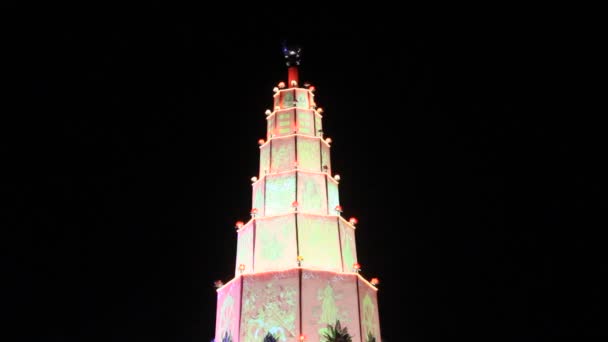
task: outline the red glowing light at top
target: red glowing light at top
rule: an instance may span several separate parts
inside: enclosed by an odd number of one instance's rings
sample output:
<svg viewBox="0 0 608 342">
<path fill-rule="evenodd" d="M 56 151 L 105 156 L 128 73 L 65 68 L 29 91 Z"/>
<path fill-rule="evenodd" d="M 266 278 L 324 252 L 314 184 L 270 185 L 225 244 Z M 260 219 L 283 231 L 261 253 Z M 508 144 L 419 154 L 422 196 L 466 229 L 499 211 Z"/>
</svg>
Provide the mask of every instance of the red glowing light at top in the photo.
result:
<svg viewBox="0 0 608 342">
<path fill-rule="evenodd" d="M 378 278 L 372 278 L 370 281 L 371 284 L 374 285 L 374 286 L 379 284 L 380 282 Z"/>
<path fill-rule="evenodd" d="M 292 203 L 292 207 L 298 207 L 299 205 L 300 204 L 296 201 L 293 201 Z"/>
<path fill-rule="evenodd" d="M 353 264 L 353 268 L 356 270 L 360 270 L 361 268 L 361 266 L 358 262 Z"/>
<path fill-rule="evenodd" d="M 278 85 L 278 87 L 282 89 L 283 88 L 285 88 L 286 84 L 285 86 L 285 82 L 279 82 Z"/>
<path fill-rule="evenodd" d="M 237 221 L 235 225 L 237 229 L 238 228 L 239 229 L 243 227 L 244 223 L 243 221 Z"/>
<path fill-rule="evenodd" d="M 358 221 L 355 217 L 351 217 L 349 220 L 350 223 L 354 225 L 358 223 Z"/>
<path fill-rule="evenodd" d="M 313 92 L 317 89 L 315 87 L 311 85 L 308 89 L 312 92 Z"/>
<path fill-rule="evenodd" d="M 304 341 L 305 340 L 305 336 L 304 335 L 300 335 L 299 338 L 300 341 Z"/>
<path fill-rule="evenodd" d="M 258 142 L 259 145 L 263 145 L 265 142 L 265 140 L 263 139 L 259 139 Z"/>
<path fill-rule="evenodd" d="M 342 206 L 341 205 L 337 205 L 335 208 L 336 211 L 340 212 L 344 211 L 342 209 Z"/>
</svg>

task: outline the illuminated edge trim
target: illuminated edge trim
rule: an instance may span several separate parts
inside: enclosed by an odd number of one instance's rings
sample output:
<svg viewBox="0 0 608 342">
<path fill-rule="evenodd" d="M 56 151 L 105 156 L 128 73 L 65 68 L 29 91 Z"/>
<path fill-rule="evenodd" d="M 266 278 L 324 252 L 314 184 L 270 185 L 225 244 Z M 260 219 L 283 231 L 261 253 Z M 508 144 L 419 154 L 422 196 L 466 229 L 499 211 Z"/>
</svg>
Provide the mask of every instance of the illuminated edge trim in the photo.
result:
<svg viewBox="0 0 608 342">
<path fill-rule="evenodd" d="M 299 169 L 288 170 L 272 173 L 270 173 L 263 175 L 254 182 L 250 183 L 252 187 L 267 177 L 270 176 L 285 174 L 294 172 L 299 172 L 311 174 L 323 175 L 327 175 L 329 179 L 337 185 L 339 185 L 339 182 L 334 179 L 329 173 L 330 172 L 321 172 L 303 169 Z"/>
</svg>

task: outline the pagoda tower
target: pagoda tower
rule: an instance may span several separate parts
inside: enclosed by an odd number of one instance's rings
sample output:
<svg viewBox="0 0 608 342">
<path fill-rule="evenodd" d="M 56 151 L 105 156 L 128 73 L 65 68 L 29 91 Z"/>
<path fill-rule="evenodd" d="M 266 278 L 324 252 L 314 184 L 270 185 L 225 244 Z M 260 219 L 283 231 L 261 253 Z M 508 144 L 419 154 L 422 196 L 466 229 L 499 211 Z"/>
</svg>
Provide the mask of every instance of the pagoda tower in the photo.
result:
<svg viewBox="0 0 608 342">
<path fill-rule="evenodd" d="M 274 90 L 273 109 L 266 111 L 267 130 L 266 139 L 260 139 L 260 158 L 259 175 L 252 178 L 252 200 L 251 219 L 247 222 L 237 222 L 237 252 L 234 278 L 225 284 L 218 284 L 215 341 L 250 342 L 262 342 L 267 334 L 271 332 L 280 342 L 323 341 L 323 334 L 339 320 L 341 327 L 346 327 L 354 342 L 380 341 L 379 318 L 376 287 L 361 276 L 356 252 L 355 233 L 356 219 L 345 220 L 341 215 L 338 186 L 340 177 L 332 174 L 330 158 L 330 138 L 323 138 L 322 109 L 316 106 L 313 86 L 299 86 L 298 68 L 300 64 L 301 49 L 283 47 L 283 51 L 288 69 L 288 83 L 280 82 Z"/>
</svg>

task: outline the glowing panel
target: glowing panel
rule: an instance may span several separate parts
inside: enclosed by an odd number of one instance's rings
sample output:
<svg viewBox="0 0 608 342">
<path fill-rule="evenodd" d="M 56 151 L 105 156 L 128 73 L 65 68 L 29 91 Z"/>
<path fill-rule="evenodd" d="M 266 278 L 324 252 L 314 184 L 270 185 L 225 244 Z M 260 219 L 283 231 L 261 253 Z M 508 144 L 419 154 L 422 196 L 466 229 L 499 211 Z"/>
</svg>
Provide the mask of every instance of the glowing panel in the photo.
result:
<svg viewBox="0 0 608 342">
<path fill-rule="evenodd" d="M 324 135 L 322 133 L 323 128 L 322 125 L 322 120 L 320 116 L 316 115 L 315 116 L 315 123 L 316 135 L 320 136 Z"/>
<path fill-rule="evenodd" d="M 322 165 L 328 167 L 325 169 L 322 171 L 326 171 L 331 174 L 331 167 L 330 158 L 329 147 L 322 143 L 321 148 L 321 161 Z"/>
<path fill-rule="evenodd" d="M 242 272 L 238 269 L 240 264 L 244 264 L 246 268 L 243 273 L 253 272 L 253 244 L 254 224 L 251 220 L 247 225 L 242 228 L 238 233 L 237 246 L 237 252 L 235 270 L 235 275 L 238 275 Z"/>
<path fill-rule="evenodd" d="M 263 341 L 265 335 L 269 332 L 278 337 L 278 341 L 285 342 L 285 341 L 296 342 L 300 334 L 299 329 L 300 312 L 299 307 L 299 269 L 282 272 L 272 272 L 249 275 L 244 278 L 242 311 L 241 320 L 240 342 L 258 342 Z"/>
<path fill-rule="evenodd" d="M 295 93 L 296 99 L 296 103 L 297 107 L 302 108 L 309 108 L 308 93 L 308 91 L 303 89 L 296 89 Z"/>
<path fill-rule="evenodd" d="M 354 275 L 335 274 L 330 272 L 318 271 L 312 271 L 304 269 L 302 272 L 302 306 L 303 332 L 307 337 L 307 341 L 324 341 L 322 336 L 327 330 L 327 324 L 334 325 L 338 319 L 342 326 L 347 328 L 349 333 L 352 337 L 352 341 L 360 342 L 359 319 L 356 283 L 357 279 Z"/>
<path fill-rule="evenodd" d="M 272 172 L 279 172 L 294 169 L 294 164 L 296 160 L 295 151 L 295 137 L 287 137 L 289 138 L 276 139 L 271 142 L 271 148 L 272 148 L 270 156 L 271 160 L 270 165 Z"/>
<path fill-rule="evenodd" d="M 298 214 L 298 239 L 300 255 L 304 258 L 302 265 L 303 267 L 335 271 L 341 271 L 340 245 L 338 241 L 339 238 L 337 218 L 333 217 Z"/>
<path fill-rule="evenodd" d="M 256 208 L 258 210 L 257 217 L 263 216 L 264 214 L 264 196 L 265 180 L 262 180 L 257 182 L 253 185 L 253 189 L 252 208 Z"/>
<path fill-rule="evenodd" d="M 270 144 L 267 144 L 260 148 L 260 171 L 259 178 L 261 178 L 270 171 L 270 164 L 269 166 L 270 158 L 269 159 L 270 151 Z"/>
<path fill-rule="evenodd" d="M 294 118 L 295 114 L 295 110 L 284 110 L 286 111 L 281 111 L 276 114 L 276 120 L 277 120 L 275 128 L 275 136 L 282 136 L 286 135 L 293 134 L 294 130 L 295 120 Z"/>
<path fill-rule="evenodd" d="M 254 253 L 255 271 L 258 272 L 278 270 L 297 266 L 297 249 L 295 229 L 295 218 L 293 214 L 268 218 L 257 220 L 255 240 L 255 249 Z"/>
<path fill-rule="evenodd" d="M 293 212 L 292 204 L 296 199 L 296 181 L 294 173 L 284 173 L 286 174 L 271 175 L 266 178 L 266 186 L 265 215 L 275 215 Z"/>
<path fill-rule="evenodd" d="M 356 245 L 355 240 L 355 230 L 342 221 L 340 221 L 340 235 L 342 255 L 344 268 L 344 272 L 354 272 L 353 266 L 357 261 Z"/>
<path fill-rule="evenodd" d="M 279 94 L 275 94 L 273 98 L 273 108 L 279 106 L 280 106 L 280 92 Z"/>
<path fill-rule="evenodd" d="M 215 339 L 217 341 L 222 341 L 223 336 L 228 336 L 232 337 L 232 341 L 236 340 L 236 337 L 239 336 L 239 317 L 241 298 L 241 280 L 239 279 L 227 284 L 217 291 L 217 305 Z"/>
<path fill-rule="evenodd" d="M 380 341 L 380 337 L 379 315 L 377 299 L 377 290 L 370 285 L 358 279 L 359 293 L 359 300 L 361 320 L 362 335 L 367 338 L 370 335 L 375 337 L 377 341 Z"/>
<path fill-rule="evenodd" d="M 282 91 L 281 94 L 281 108 L 285 108 L 294 107 L 296 98 L 295 97 L 294 90 L 289 90 L 287 91 Z"/>
<path fill-rule="evenodd" d="M 320 150 L 320 143 L 318 138 L 307 138 L 300 136 L 297 139 L 297 154 L 298 164 L 300 169 L 309 170 L 317 172 L 321 171 Z"/>
<path fill-rule="evenodd" d="M 327 201 L 325 179 L 325 175 L 321 174 L 311 174 L 303 172 L 300 172 L 297 179 L 298 185 L 297 199 L 299 206 L 298 210 L 305 213 L 323 214 L 327 214 Z"/>
<path fill-rule="evenodd" d="M 336 215 L 338 214 L 335 210 L 336 206 L 340 205 L 339 198 L 338 184 L 337 184 L 330 180 L 327 180 L 328 202 L 328 214 L 332 215 Z"/>
<path fill-rule="evenodd" d="M 313 117 L 314 115 L 312 111 L 299 109 L 297 111 L 297 122 L 298 132 L 302 134 L 314 135 L 314 122 Z"/>
<path fill-rule="evenodd" d="M 273 115 L 267 118 L 267 139 L 276 134 L 275 133 L 274 131 L 275 127 L 276 115 Z"/>
</svg>

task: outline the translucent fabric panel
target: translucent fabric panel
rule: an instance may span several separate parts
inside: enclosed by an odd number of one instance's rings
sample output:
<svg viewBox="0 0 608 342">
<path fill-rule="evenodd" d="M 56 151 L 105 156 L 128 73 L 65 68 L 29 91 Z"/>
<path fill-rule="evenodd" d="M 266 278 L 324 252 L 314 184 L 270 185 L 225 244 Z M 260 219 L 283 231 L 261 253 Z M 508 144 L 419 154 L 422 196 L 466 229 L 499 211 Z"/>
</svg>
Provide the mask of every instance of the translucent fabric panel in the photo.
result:
<svg viewBox="0 0 608 342">
<path fill-rule="evenodd" d="M 235 269 L 235 276 L 237 276 L 241 273 L 239 269 L 239 265 L 242 264 L 247 268 L 242 272 L 246 273 L 253 272 L 253 247 L 254 223 L 255 222 L 251 221 L 238 232 L 237 247 L 237 253 Z"/>
<path fill-rule="evenodd" d="M 320 116 L 316 114 L 315 115 L 315 123 L 316 135 L 321 136 L 322 136 L 323 127 L 322 124 L 322 120 Z"/>
<path fill-rule="evenodd" d="M 289 213 L 288 215 L 265 218 L 257 220 L 255 242 L 254 258 L 256 272 L 273 271 L 297 266 L 297 249 L 295 221 L 295 215 Z"/>
<path fill-rule="evenodd" d="M 371 285 L 359 279 L 358 281 L 359 291 L 359 301 L 361 317 L 361 324 L 362 334 L 365 338 L 370 334 L 375 337 L 378 342 L 381 336 L 380 334 L 379 315 L 377 296 L 377 290 Z"/>
<path fill-rule="evenodd" d="M 297 155 L 298 165 L 300 169 L 313 171 L 317 172 L 321 171 L 320 168 L 321 163 L 320 158 L 321 158 L 320 151 L 320 143 L 318 138 L 310 138 L 299 136 L 297 138 Z"/>
<path fill-rule="evenodd" d="M 299 327 L 300 314 L 299 299 L 300 294 L 299 283 L 299 269 L 280 272 L 269 272 L 246 276 L 244 280 L 240 338 L 239 342 L 258 342 L 263 341 L 265 335 L 270 332 L 276 336 L 281 341 L 297 342 L 300 334 Z"/>
<path fill-rule="evenodd" d="M 313 173 L 299 172 L 297 177 L 298 187 L 297 200 L 299 205 L 298 209 L 300 212 L 307 213 L 320 214 L 325 215 L 327 212 L 327 200 L 325 180 L 325 175 L 321 174 Z"/>
<path fill-rule="evenodd" d="M 270 156 L 271 160 L 270 166 L 273 173 L 278 172 L 294 169 L 294 164 L 296 160 L 295 149 L 295 136 L 285 138 L 275 139 L 270 143 L 271 147 L 271 152 Z"/>
<path fill-rule="evenodd" d="M 297 121 L 298 133 L 309 135 L 315 135 L 314 116 L 313 111 L 307 110 L 297 109 Z"/>
<path fill-rule="evenodd" d="M 272 115 L 267 118 L 267 139 L 268 139 L 273 136 L 276 135 L 275 129 L 276 123 L 276 115 Z"/>
<path fill-rule="evenodd" d="M 344 222 L 340 219 L 340 234 L 342 255 L 344 268 L 344 272 L 354 272 L 353 266 L 357 261 L 357 257 L 355 237 L 355 230 L 349 226 Z"/>
<path fill-rule="evenodd" d="M 326 145 L 322 143 L 321 146 L 321 160 L 322 166 L 327 167 L 322 170 L 327 172 L 331 175 L 330 151 L 329 147 Z"/>
<path fill-rule="evenodd" d="M 280 106 L 280 102 L 281 96 L 280 98 L 280 93 L 278 93 L 273 96 L 273 109 L 278 106 Z"/>
<path fill-rule="evenodd" d="M 230 336 L 234 342 L 239 335 L 239 327 L 241 295 L 241 279 L 235 279 L 225 285 L 217 291 L 217 301 L 216 324 L 215 337 L 216 341 L 222 341 L 222 338 L 226 335 Z"/>
<path fill-rule="evenodd" d="M 324 341 L 321 337 L 327 330 L 327 324 L 334 326 L 338 319 L 342 326 L 347 328 L 349 333 L 352 337 L 352 341 L 361 342 L 359 327 L 359 318 L 356 283 L 357 279 L 354 275 L 337 274 L 330 272 L 318 271 L 314 271 L 303 269 L 302 274 L 302 320 L 303 331 L 307 341 Z"/>
<path fill-rule="evenodd" d="M 285 108 L 294 107 L 296 98 L 295 97 L 295 92 L 296 91 L 292 90 L 281 91 L 281 108 Z"/>
<path fill-rule="evenodd" d="M 328 202 L 328 214 L 332 215 L 336 215 L 339 213 L 334 209 L 340 204 L 339 200 L 339 197 L 338 184 L 334 181 L 330 179 L 327 179 Z"/>
<path fill-rule="evenodd" d="M 309 108 L 308 90 L 302 89 L 296 89 L 295 92 L 296 100 L 296 104 L 298 108 Z"/>
<path fill-rule="evenodd" d="M 259 178 L 261 178 L 270 171 L 270 157 L 269 159 L 271 145 L 272 144 L 268 143 L 266 144 L 260 148 L 260 171 Z"/>
<path fill-rule="evenodd" d="M 252 208 L 257 208 L 257 217 L 264 216 L 264 198 L 265 180 L 263 179 L 253 184 L 252 189 Z"/>
<path fill-rule="evenodd" d="M 275 215 L 293 212 L 292 202 L 296 200 L 296 184 L 295 173 L 287 173 L 283 174 L 266 176 L 265 215 Z"/>
<path fill-rule="evenodd" d="M 295 110 L 283 110 L 275 114 L 276 118 L 276 123 L 274 132 L 274 136 L 282 136 L 286 135 L 293 134 L 295 123 Z"/>
<path fill-rule="evenodd" d="M 304 258 L 302 264 L 303 267 L 326 270 L 337 271 L 341 271 L 341 261 L 337 219 L 334 217 L 298 214 L 298 239 L 300 255 Z"/>
</svg>

